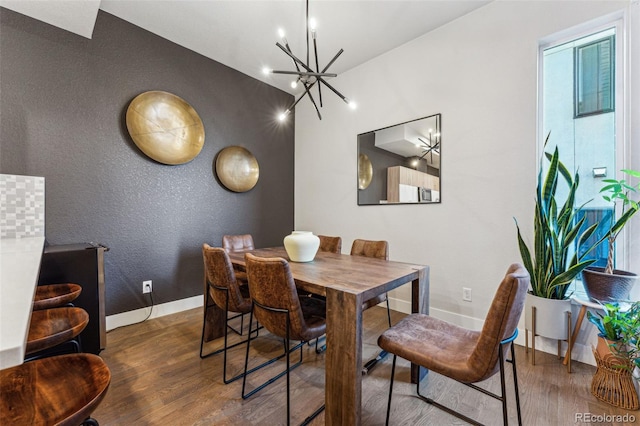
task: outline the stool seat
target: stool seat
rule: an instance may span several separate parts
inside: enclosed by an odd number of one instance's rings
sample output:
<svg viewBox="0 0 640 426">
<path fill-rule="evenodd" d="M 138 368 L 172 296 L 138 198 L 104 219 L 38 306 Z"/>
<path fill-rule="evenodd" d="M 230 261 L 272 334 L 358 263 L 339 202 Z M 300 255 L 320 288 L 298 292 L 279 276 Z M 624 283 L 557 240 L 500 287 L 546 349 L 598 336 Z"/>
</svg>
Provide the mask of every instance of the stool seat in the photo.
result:
<svg viewBox="0 0 640 426">
<path fill-rule="evenodd" d="M 46 349 L 51 348 L 74 338 L 83 331 L 89 321 L 89 317 L 87 313 L 84 309 L 76 307 L 63 307 L 36 311 L 32 311 L 30 326 L 27 339 L 26 352 L 27 355 Z"/>
<path fill-rule="evenodd" d="M 0 425 L 48 425 L 77 426 L 83 423 L 97 407 L 104 397 L 110 383 L 111 374 L 108 367 L 100 357 L 92 354 L 71 354 L 45 358 L 5 369 L 0 371 Z"/>
<path fill-rule="evenodd" d="M 56 284 L 37 286 L 33 304 L 33 310 L 39 310 L 60 307 L 65 305 L 73 301 L 80 295 L 82 288 L 80 285 L 71 283 L 64 283 L 62 284 Z"/>
</svg>

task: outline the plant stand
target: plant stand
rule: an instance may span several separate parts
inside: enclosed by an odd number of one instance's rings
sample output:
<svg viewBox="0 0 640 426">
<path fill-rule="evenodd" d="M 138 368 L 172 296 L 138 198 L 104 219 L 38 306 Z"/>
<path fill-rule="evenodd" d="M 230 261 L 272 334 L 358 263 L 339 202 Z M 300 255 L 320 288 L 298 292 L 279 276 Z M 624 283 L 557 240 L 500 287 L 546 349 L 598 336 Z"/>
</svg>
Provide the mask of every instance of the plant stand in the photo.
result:
<svg viewBox="0 0 640 426">
<path fill-rule="evenodd" d="M 558 359 L 562 359 L 561 350 L 561 343 L 563 340 L 567 342 L 567 353 L 564 359 L 568 359 L 567 366 L 567 371 L 571 374 L 571 355 L 572 317 L 571 311 L 566 311 L 567 321 L 566 339 L 557 339 L 558 349 L 557 355 Z M 535 365 L 535 337 L 538 336 L 536 329 L 537 317 L 536 319 L 537 310 L 536 306 L 531 306 L 531 321 L 532 343 L 531 347 L 532 349 L 532 365 Z M 525 325 L 525 350 L 528 354 L 529 346 L 528 342 L 529 332 Z M 548 336 L 540 335 L 544 337 Z"/>
<path fill-rule="evenodd" d="M 630 370 L 620 367 L 614 356 L 610 356 L 601 357 L 595 349 L 594 352 L 597 368 L 591 383 L 591 392 L 597 399 L 617 407 L 630 410 L 638 410 L 639 406 L 639 400 Z"/>
</svg>

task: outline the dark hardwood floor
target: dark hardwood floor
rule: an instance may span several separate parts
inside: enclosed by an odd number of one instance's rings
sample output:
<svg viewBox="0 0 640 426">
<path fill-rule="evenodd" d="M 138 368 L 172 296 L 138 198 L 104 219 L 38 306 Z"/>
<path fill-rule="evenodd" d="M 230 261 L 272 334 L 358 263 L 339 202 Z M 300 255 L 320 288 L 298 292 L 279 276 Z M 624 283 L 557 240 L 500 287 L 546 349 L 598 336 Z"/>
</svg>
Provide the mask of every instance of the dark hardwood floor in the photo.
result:
<svg viewBox="0 0 640 426">
<path fill-rule="evenodd" d="M 241 398 L 242 379 L 225 386 L 222 381 L 222 354 L 202 360 L 198 356 L 202 319 L 202 309 L 195 309 L 115 330 L 108 334 L 107 347 L 101 354 L 112 371 L 112 382 L 106 397 L 93 416 L 103 425 L 271 425 L 286 424 L 286 383 L 284 377 L 247 400 Z M 536 356 L 537 365 L 533 367 L 523 347 L 516 346 L 516 354 L 524 425 L 557 425 L 588 424 L 576 418 L 582 414 L 633 416 L 636 420 L 627 422 L 606 421 L 595 424 L 640 424 L 640 411 L 628 412 L 601 402 L 591 395 L 589 389 L 595 367 L 575 362 L 570 375 L 555 356 L 539 352 Z M 502 425 L 501 405 L 499 401 L 431 372 L 421 384 L 422 393 L 431 396 L 488 425 Z M 409 363 L 398 360 L 390 423 L 394 425 L 454 425 L 466 423 L 415 398 L 415 386 L 409 383 Z M 292 424 L 299 424 L 324 402 L 324 354 L 316 355 L 313 347 L 305 346 L 303 364 L 291 373 Z M 362 380 L 362 425 L 384 425 L 391 361 L 390 355 Z M 365 312 L 365 360 L 377 352 L 377 335 L 386 328 L 386 311 L 376 307 Z M 261 332 L 261 337 L 253 343 L 251 355 L 255 363 L 273 356 L 282 348 L 281 342 L 266 332 Z M 250 389 L 283 369 L 281 362 L 250 375 L 247 382 Z M 229 375 L 242 370 L 246 346 L 240 345 L 229 352 Z M 511 372 L 509 365 L 507 371 L 507 393 L 509 400 L 509 424 L 517 424 Z M 495 392 L 499 392 L 499 378 L 497 374 L 482 385 Z M 313 425 L 324 425 L 324 416 L 320 415 L 313 421 Z M 222 343 L 217 341 L 209 344 L 212 349 Z M 395 313 L 394 323 L 404 314 Z"/>
</svg>

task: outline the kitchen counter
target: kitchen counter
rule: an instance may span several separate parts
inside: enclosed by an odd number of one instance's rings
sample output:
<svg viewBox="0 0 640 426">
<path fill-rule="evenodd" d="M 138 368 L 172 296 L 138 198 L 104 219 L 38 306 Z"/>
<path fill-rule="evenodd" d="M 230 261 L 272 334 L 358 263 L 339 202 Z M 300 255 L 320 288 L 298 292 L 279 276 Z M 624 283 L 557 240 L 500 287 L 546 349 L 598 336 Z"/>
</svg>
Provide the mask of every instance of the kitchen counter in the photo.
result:
<svg viewBox="0 0 640 426">
<path fill-rule="evenodd" d="M 44 237 L 32 237 L 16 239 L 0 239 L 0 370 L 23 363 L 31 313 L 32 304 L 38 279 L 41 259 L 43 251 Z"/>
</svg>

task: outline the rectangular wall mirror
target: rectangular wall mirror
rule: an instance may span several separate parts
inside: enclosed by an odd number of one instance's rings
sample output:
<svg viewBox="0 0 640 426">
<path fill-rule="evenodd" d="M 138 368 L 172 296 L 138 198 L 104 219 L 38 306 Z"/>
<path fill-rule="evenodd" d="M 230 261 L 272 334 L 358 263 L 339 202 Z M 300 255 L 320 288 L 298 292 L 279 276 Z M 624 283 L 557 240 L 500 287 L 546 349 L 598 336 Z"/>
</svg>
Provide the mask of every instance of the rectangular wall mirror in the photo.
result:
<svg viewBox="0 0 640 426">
<path fill-rule="evenodd" d="M 358 183 L 357 200 L 359 205 L 417 204 L 424 203 L 439 203 L 441 199 L 441 113 L 361 134 L 357 136 L 358 150 Z"/>
</svg>

